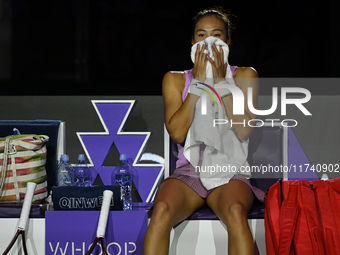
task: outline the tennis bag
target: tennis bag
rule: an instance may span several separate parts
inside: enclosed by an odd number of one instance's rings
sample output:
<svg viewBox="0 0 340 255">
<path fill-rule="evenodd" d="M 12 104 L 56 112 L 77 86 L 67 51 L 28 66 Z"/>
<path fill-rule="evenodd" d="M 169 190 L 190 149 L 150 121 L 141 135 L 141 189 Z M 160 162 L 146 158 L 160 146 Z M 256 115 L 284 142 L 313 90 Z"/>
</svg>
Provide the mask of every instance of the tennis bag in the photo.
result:
<svg viewBox="0 0 340 255">
<path fill-rule="evenodd" d="M 26 190 L 26 184 L 29 182 L 35 182 L 37 186 L 34 194 L 33 201 L 43 201 L 47 196 L 47 176 L 45 167 L 47 152 L 45 143 L 48 141 L 49 137 L 44 135 L 19 135 L 6 136 L 5 138 L 0 138 L 0 203 L 5 203 L 22 202 L 24 198 Z"/>
<path fill-rule="evenodd" d="M 265 204 L 265 235 L 267 255 L 332 255 L 340 255 L 340 178 L 337 179 L 308 181 L 307 180 L 279 181 L 274 184 L 268 191 Z"/>
</svg>

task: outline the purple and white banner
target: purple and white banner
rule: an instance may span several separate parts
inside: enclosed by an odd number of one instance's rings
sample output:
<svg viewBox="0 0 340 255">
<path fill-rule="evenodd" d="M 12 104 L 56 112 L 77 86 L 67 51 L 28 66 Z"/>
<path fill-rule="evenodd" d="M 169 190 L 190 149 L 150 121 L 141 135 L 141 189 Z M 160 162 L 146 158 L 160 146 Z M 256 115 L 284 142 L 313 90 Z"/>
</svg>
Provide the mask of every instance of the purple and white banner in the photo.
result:
<svg viewBox="0 0 340 255">
<path fill-rule="evenodd" d="M 45 245 L 46 255 L 85 255 L 95 238 L 100 211 L 48 211 L 46 214 L 46 238 Z M 133 211 L 129 212 L 121 211 L 111 211 L 109 215 L 104 242 L 106 247 L 106 251 L 108 255 L 142 254 L 143 246 L 143 242 L 147 227 L 147 211 Z M 103 254 L 99 243 L 91 254 L 96 255 Z"/>
</svg>

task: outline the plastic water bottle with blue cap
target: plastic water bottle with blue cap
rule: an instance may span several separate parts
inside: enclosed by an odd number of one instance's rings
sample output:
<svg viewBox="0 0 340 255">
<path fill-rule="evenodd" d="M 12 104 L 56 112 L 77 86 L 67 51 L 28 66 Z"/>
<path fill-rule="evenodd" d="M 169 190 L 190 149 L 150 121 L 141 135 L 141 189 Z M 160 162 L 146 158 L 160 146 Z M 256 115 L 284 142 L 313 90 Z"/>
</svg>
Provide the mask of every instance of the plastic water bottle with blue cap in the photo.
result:
<svg viewBox="0 0 340 255">
<path fill-rule="evenodd" d="M 121 200 L 123 204 L 123 210 L 126 211 L 131 211 L 132 209 L 131 186 L 132 188 L 132 173 L 131 168 L 127 161 L 126 155 L 121 153 L 120 157 L 119 162 L 112 174 L 112 184 L 118 186 L 120 186 L 121 196 Z"/>
<path fill-rule="evenodd" d="M 86 187 L 92 186 L 91 185 L 91 172 L 85 161 L 85 157 L 84 154 L 79 154 L 78 159 L 78 164 L 75 166 L 74 171 L 74 181 L 73 186 Z"/>
<path fill-rule="evenodd" d="M 72 186 L 73 172 L 72 166 L 69 163 L 69 159 L 68 155 L 64 154 L 63 154 L 60 159 L 60 162 L 58 166 L 57 172 L 57 176 L 58 186 Z"/>
</svg>

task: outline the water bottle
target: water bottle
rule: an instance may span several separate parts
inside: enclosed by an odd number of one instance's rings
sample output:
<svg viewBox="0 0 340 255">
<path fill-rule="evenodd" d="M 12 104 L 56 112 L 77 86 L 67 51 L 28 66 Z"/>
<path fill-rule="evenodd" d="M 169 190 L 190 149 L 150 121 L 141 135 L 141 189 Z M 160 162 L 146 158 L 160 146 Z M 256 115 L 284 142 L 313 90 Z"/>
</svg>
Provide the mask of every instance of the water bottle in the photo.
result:
<svg viewBox="0 0 340 255">
<path fill-rule="evenodd" d="M 324 173 L 321 178 L 321 180 L 325 180 L 324 181 L 329 179 L 328 175 L 325 173 Z"/>
<path fill-rule="evenodd" d="M 60 162 L 58 166 L 57 172 L 57 176 L 58 186 L 72 186 L 72 178 L 73 173 L 72 168 L 69 164 L 69 159 L 68 155 L 64 154 L 63 154 L 60 159 Z"/>
<path fill-rule="evenodd" d="M 74 179 L 73 186 L 86 187 L 92 186 L 91 185 L 91 174 L 90 170 L 87 165 L 85 161 L 85 157 L 84 154 L 79 154 L 78 159 L 78 163 L 74 168 Z"/>
<path fill-rule="evenodd" d="M 127 161 L 126 155 L 121 153 L 120 157 L 119 162 L 112 174 L 112 184 L 118 186 L 120 186 L 121 194 L 121 200 L 123 204 L 123 210 L 126 211 L 131 211 L 132 209 L 131 189 L 132 185 L 132 175 L 131 168 Z"/>
</svg>

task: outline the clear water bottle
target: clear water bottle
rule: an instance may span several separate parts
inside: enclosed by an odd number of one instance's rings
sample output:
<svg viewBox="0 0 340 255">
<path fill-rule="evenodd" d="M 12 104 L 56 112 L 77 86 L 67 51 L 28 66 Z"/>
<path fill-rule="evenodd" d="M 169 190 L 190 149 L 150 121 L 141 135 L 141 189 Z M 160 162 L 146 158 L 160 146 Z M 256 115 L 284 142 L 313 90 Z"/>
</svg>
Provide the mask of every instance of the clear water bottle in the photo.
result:
<svg viewBox="0 0 340 255">
<path fill-rule="evenodd" d="M 58 166 L 57 172 L 57 176 L 58 186 L 72 186 L 73 172 L 71 165 L 69 165 L 69 159 L 68 155 L 64 154 L 63 154 L 60 159 L 60 162 Z"/>
<path fill-rule="evenodd" d="M 84 154 L 79 154 L 78 159 L 78 163 L 74 168 L 74 179 L 73 186 L 86 187 L 92 186 L 91 185 L 91 172 L 86 163 Z"/>
<path fill-rule="evenodd" d="M 127 161 L 126 155 L 121 153 L 120 157 L 119 162 L 112 174 L 112 184 L 118 186 L 120 186 L 121 194 L 121 200 L 123 204 L 123 210 L 126 211 L 131 211 L 132 209 L 131 186 L 132 188 L 132 173 L 131 168 Z"/>
<path fill-rule="evenodd" d="M 325 180 L 324 181 L 329 179 L 328 175 L 325 173 L 324 173 L 321 178 L 321 180 Z"/>
</svg>

